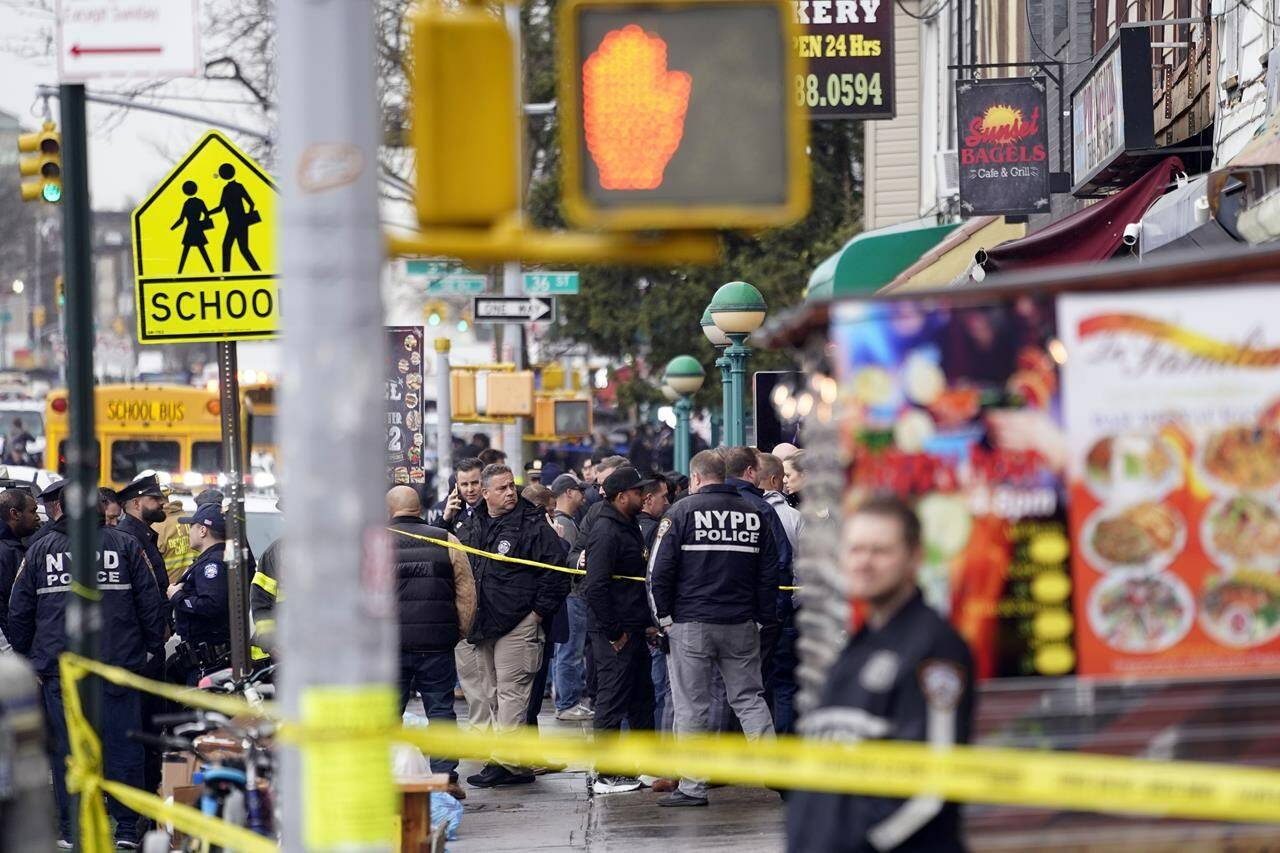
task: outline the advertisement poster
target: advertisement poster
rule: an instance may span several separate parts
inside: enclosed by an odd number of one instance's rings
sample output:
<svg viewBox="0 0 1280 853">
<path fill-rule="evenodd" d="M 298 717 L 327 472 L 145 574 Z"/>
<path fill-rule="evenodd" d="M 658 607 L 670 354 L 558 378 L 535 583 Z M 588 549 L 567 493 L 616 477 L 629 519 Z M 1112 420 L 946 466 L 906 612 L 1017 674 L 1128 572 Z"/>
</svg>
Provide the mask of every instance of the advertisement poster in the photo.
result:
<svg viewBox="0 0 1280 853">
<path fill-rule="evenodd" d="M 894 4 L 877 0 L 861 0 L 857 2 L 833 2 L 829 0 L 793 0 L 794 18 L 802 34 L 796 39 L 795 48 L 806 69 L 796 77 L 794 92 L 798 105 L 808 107 L 811 118 L 845 118 L 868 119 L 893 118 L 895 114 L 893 40 Z"/>
<path fill-rule="evenodd" d="M 1064 353 L 1056 338 L 1054 306 L 1050 299 L 1024 298 L 990 305 L 953 308 L 942 302 L 898 301 L 851 303 L 837 306 L 831 334 L 838 348 L 840 392 L 846 408 L 845 440 L 850 444 L 850 501 L 870 493 L 894 492 L 913 502 L 922 520 L 925 555 L 920 581 L 928 602 L 946 615 L 971 645 L 980 678 L 1069 674 L 1075 667 L 1063 472 L 1066 456 L 1059 388 L 1059 364 Z"/>
<path fill-rule="evenodd" d="M 1280 672 L 1280 324 L 1280 295 L 1275 289 L 1223 287 L 1208 291 L 1060 296 L 1058 323 L 1069 356 L 1063 378 L 1069 457 L 1074 593 L 1079 672 L 1088 675 L 1187 677 Z"/>
<path fill-rule="evenodd" d="M 423 386 L 425 377 L 423 351 L 423 328 L 412 327 L 387 327 L 388 343 L 388 361 L 386 375 L 386 464 L 389 481 L 400 484 L 423 483 L 425 479 L 423 460 L 425 438 L 423 419 Z"/>
<path fill-rule="evenodd" d="M 1048 212 L 1050 198 L 1045 83 L 1041 77 L 985 80 L 959 80 L 956 85 L 958 124 L 958 154 L 960 205 L 963 216 L 1031 214 Z"/>
</svg>

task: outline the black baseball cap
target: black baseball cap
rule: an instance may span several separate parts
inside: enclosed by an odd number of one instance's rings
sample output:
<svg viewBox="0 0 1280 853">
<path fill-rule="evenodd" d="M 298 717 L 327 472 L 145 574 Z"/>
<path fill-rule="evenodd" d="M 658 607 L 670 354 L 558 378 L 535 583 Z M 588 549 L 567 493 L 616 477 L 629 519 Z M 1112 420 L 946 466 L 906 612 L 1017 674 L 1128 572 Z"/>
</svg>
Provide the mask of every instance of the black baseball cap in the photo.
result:
<svg viewBox="0 0 1280 853">
<path fill-rule="evenodd" d="M 570 472 L 557 476 L 550 486 L 552 492 L 554 496 L 558 497 L 571 490 L 576 489 L 580 491 L 584 491 L 584 484 Z"/>
<path fill-rule="evenodd" d="M 605 496 L 610 501 L 622 492 L 634 489 L 641 488 L 651 483 L 653 479 L 644 479 L 634 467 L 624 466 L 613 471 L 605 480 L 603 485 Z"/>
<path fill-rule="evenodd" d="M 220 507 L 215 504 L 204 504 L 197 507 L 192 516 L 178 518 L 179 523 L 190 525 L 199 524 L 207 526 L 218 536 L 225 536 L 226 532 L 225 519 Z"/>
</svg>

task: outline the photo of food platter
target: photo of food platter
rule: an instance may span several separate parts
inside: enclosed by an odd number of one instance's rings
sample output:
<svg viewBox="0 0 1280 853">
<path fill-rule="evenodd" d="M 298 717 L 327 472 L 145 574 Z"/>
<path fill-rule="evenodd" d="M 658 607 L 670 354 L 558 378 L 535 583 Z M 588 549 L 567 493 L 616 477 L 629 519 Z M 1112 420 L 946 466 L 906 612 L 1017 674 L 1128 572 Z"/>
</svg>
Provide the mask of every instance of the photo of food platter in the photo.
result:
<svg viewBox="0 0 1280 853">
<path fill-rule="evenodd" d="M 1154 434 L 1126 433 L 1100 437 L 1090 446 L 1084 461 L 1084 480 L 1091 493 L 1100 501 L 1106 503 L 1121 495 L 1137 495 L 1152 500 L 1160 500 L 1179 487 L 1183 481 L 1179 453 L 1166 437 Z"/>
<path fill-rule="evenodd" d="M 1210 433 L 1201 444 L 1198 459 L 1199 472 L 1208 487 L 1219 494 L 1228 494 L 1241 491 L 1262 491 L 1273 492 L 1280 487 L 1280 431 L 1269 426 L 1253 425 L 1236 425 Z"/>
<path fill-rule="evenodd" d="M 1086 562 L 1099 572 L 1134 569 L 1157 570 L 1168 566 L 1184 548 L 1186 540 L 1186 524 L 1174 506 L 1154 501 L 1144 501 L 1121 509 L 1105 506 L 1099 507 L 1086 521 L 1083 529 L 1082 542 Z"/>
<path fill-rule="evenodd" d="M 1200 603 L 1199 622 L 1205 632 L 1223 645 L 1244 648 L 1262 645 L 1280 637 L 1280 580 L 1274 574 L 1243 570 L 1234 574 L 1210 576 L 1206 581 Z"/>
<path fill-rule="evenodd" d="M 1135 654 L 1151 654 L 1168 649 L 1183 639 L 1192 626 L 1195 609 L 1193 598 L 1185 583 L 1176 576 L 1167 573 L 1117 572 L 1108 576 L 1094 586 L 1088 602 L 1088 620 L 1095 635 L 1114 650 Z"/>
<path fill-rule="evenodd" d="M 1275 499 L 1256 493 L 1245 493 L 1218 498 L 1210 504 L 1201 521 L 1200 533 L 1202 546 L 1214 563 L 1227 571 L 1247 567 L 1274 572 L 1280 569 L 1280 506 Z"/>
</svg>

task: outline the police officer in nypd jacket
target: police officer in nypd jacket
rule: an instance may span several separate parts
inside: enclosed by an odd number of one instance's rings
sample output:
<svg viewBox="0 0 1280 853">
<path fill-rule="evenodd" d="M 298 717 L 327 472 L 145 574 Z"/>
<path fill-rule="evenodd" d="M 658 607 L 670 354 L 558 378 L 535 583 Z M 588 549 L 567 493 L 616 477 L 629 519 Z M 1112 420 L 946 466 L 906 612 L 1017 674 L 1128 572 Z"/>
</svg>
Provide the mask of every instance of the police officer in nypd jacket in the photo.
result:
<svg viewBox="0 0 1280 853">
<path fill-rule="evenodd" d="M 675 503 L 659 524 L 647 567 L 650 603 L 659 627 L 665 630 L 671 643 L 668 664 L 675 710 L 675 734 L 707 731 L 711 706 L 712 666 L 719 671 L 731 706 L 748 738 L 773 737 L 773 722 L 762 691 L 760 633 L 776 624 L 776 608 L 778 552 L 769 526 L 759 510 L 725 482 L 725 462 L 717 452 L 709 450 L 696 454 L 690 462 L 690 496 Z M 706 806 L 706 780 L 682 779 L 677 790 L 657 802 L 663 806 Z"/>
<path fill-rule="evenodd" d="M 47 532 L 33 543 L 23 559 L 9 602 L 10 640 L 15 651 L 29 658 L 41 681 L 42 697 L 50 727 L 54 786 L 62 840 L 70 839 L 70 815 L 64 772 L 68 743 L 57 657 L 67 648 L 66 611 L 72 599 L 72 560 L 67 515 L 52 522 Z M 99 504 L 101 542 L 97 564 L 97 587 L 100 597 L 101 628 L 98 660 L 140 674 L 149 657 L 163 654 L 164 635 L 163 600 L 138 544 L 131 536 L 105 524 L 105 506 Z M 126 732 L 142 728 L 140 693 L 106 683 L 103 687 L 101 714 L 106 777 L 133 787 L 143 787 L 143 748 L 126 738 Z M 138 815 L 118 802 L 109 799 L 109 810 L 116 823 L 117 846 L 136 847 Z"/>
<path fill-rule="evenodd" d="M 180 580 L 168 587 L 167 595 L 173 609 L 176 632 L 184 643 L 179 648 L 177 669 L 186 671 L 185 681 L 191 685 L 197 684 L 202 671 L 213 667 L 230 650 L 229 599 L 227 571 L 225 563 L 226 525 L 221 508 L 215 504 L 205 504 L 197 507 L 193 515 L 179 519 L 179 523 L 189 525 L 188 534 L 191 547 L 199 555 Z"/>
<path fill-rule="evenodd" d="M 888 739 L 925 742 L 937 750 L 971 740 L 974 709 L 972 655 L 963 640 L 944 618 L 925 603 L 915 581 L 922 557 L 920 521 L 911 509 L 896 497 L 882 497 L 864 502 L 846 522 L 842 552 L 850 594 L 867 605 L 866 622 L 852 637 L 830 672 L 819 706 L 800 719 L 799 730 L 806 737 L 851 744 L 866 740 Z M 788 840 L 791 853 L 867 853 L 890 850 L 911 853 L 953 853 L 964 850 L 959 806 L 924 793 L 905 799 L 795 791 L 788 802 Z"/>
</svg>

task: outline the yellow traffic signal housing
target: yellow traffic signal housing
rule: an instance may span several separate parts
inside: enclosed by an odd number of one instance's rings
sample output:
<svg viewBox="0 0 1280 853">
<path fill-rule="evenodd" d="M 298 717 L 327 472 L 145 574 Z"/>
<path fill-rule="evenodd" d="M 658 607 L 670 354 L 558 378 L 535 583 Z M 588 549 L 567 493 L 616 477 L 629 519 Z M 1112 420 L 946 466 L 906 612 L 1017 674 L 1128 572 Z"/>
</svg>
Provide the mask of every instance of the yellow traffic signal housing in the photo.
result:
<svg viewBox="0 0 1280 853">
<path fill-rule="evenodd" d="M 510 372 L 491 372 L 487 374 L 486 395 L 486 415 L 494 417 L 528 416 L 534 414 L 534 377 L 532 371 L 514 371 Z"/>
<path fill-rule="evenodd" d="M 19 172 L 24 177 L 39 177 L 34 181 L 22 181 L 21 194 L 24 202 L 40 200 L 50 203 L 60 202 L 62 195 L 62 159 L 60 134 L 52 122 L 45 122 L 40 132 L 20 135 L 18 139 L 19 151 L 33 156 L 19 158 Z"/>
<path fill-rule="evenodd" d="M 62 274 L 55 277 L 55 287 L 56 305 L 60 310 L 65 304 L 65 283 Z"/>
<path fill-rule="evenodd" d="M 446 9 L 442 0 L 428 0 L 419 5 L 412 18 L 412 134 L 417 160 L 416 207 L 421 225 L 492 225 L 517 209 L 517 149 L 518 129 L 513 46 L 502 19 L 482 4 L 463 4 L 460 8 Z"/>
<path fill-rule="evenodd" d="M 591 398 L 554 398 L 540 397 L 535 401 L 534 424 L 534 434 L 539 436 L 574 437 L 591 435 L 593 422 Z"/>
<path fill-rule="evenodd" d="M 450 393 L 453 419 L 458 420 L 474 418 L 478 415 L 476 393 L 476 378 L 474 372 L 463 370 L 451 370 L 450 375 Z"/>
<path fill-rule="evenodd" d="M 560 7 L 558 104 L 564 167 L 564 208 L 574 224 L 609 229 L 695 229 L 754 228 L 784 225 L 802 218 L 809 206 L 808 121 L 791 88 L 803 69 L 792 43 L 798 32 L 790 2 L 777 0 L 564 0 Z"/>
</svg>

